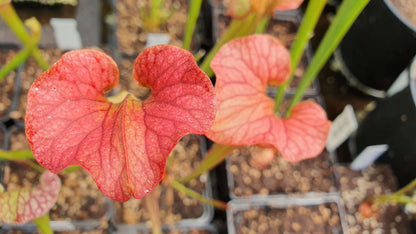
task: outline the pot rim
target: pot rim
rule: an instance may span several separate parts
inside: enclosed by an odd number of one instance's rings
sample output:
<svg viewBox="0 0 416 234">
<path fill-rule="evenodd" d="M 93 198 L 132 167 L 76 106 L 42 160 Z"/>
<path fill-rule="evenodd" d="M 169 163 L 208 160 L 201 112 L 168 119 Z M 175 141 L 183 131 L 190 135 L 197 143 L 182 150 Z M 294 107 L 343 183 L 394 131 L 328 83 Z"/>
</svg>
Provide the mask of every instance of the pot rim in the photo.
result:
<svg viewBox="0 0 416 234">
<path fill-rule="evenodd" d="M 391 0 L 384 0 L 385 5 L 389 8 L 396 17 L 408 28 L 414 33 L 416 33 L 416 26 L 413 25 L 399 10 L 392 2 Z"/>
</svg>

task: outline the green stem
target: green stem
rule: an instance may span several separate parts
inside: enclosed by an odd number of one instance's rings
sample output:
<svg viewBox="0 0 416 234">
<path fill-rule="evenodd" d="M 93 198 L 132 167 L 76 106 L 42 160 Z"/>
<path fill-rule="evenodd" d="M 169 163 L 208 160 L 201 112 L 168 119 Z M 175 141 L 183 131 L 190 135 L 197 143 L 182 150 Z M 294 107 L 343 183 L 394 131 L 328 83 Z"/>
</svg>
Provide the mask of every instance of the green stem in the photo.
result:
<svg viewBox="0 0 416 234">
<path fill-rule="evenodd" d="M 321 42 L 315 54 L 304 75 L 303 79 L 298 88 L 292 100 L 287 113 L 289 113 L 290 109 L 297 103 L 301 100 L 305 91 L 309 86 L 313 80 L 318 74 L 329 58 L 335 49 L 339 44 L 355 20 L 367 4 L 368 4 L 369 0 L 344 0 L 341 5 L 334 19 Z"/>
<path fill-rule="evenodd" d="M 388 203 L 394 203 L 405 204 L 414 203 L 414 200 L 410 197 L 403 195 L 397 195 L 394 194 L 390 195 L 382 195 L 375 197 L 374 202 L 375 205 L 380 205 Z"/>
<path fill-rule="evenodd" d="M 151 22 L 156 23 L 154 22 L 159 22 L 160 12 L 160 10 L 164 2 L 163 0 L 151 0 L 150 3 L 150 16 Z M 155 24 L 158 25 L 158 23 Z"/>
<path fill-rule="evenodd" d="M 395 191 L 394 195 L 403 195 L 413 190 L 416 186 L 416 178 L 408 184 L 407 185 L 396 192 Z"/>
<path fill-rule="evenodd" d="M 232 19 L 231 23 L 227 30 L 220 39 L 211 50 L 205 58 L 200 67 L 209 77 L 212 77 L 214 73 L 210 67 L 210 63 L 221 47 L 226 43 L 235 38 L 245 36 L 255 32 L 255 30 L 258 24 L 264 17 L 253 12 L 243 19 Z"/>
<path fill-rule="evenodd" d="M 26 30 L 25 27 L 15 11 L 12 5 L 9 0 L 0 0 L 0 15 L 4 20 L 9 27 L 15 34 L 24 45 L 26 47 L 28 47 L 32 39 Z M 47 70 L 49 68 L 49 64 L 43 59 L 41 54 L 38 48 L 34 48 L 33 52 L 32 50 L 32 55 L 43 70 Z"/>
<path fill-rule="evenodd" d="M 34 158 L 33 155 L 32 151 L 8 151 L 0 150 L 0 160 L 23 160 L 32 159 Z"/>
<path fill-rule="evenodd" d="M 191 174 L 185 177 L 178 180 L 178 181 L 182 183 L 186 183 L 198 177 L 202 174 L 212 169 L 225 160 L 225 158 L 231 154 L 233 150 L 237 148 L 237 146 L 222 145 L 214 143 L 210 150 L 208 151 L 206 156 L 198 167 L 191 172 Z"/>
<path fill-rule="evenodd" d="M 228 205 L 224 202 L 208 198 L 195 191 L 188 188 L 179 182 L 175 180 L 173 182 L 172 180 L 171 186 L 178 191 L 183 193 L 190 197 L 191 197 L 199 201 L 204 203 L 209 204 L 219 209 L 226 210 L 227 206 Z"/>
<path fill-rule="evenodd" d="M 327 0 L 311 0 L 308 4 L 305 14 L 299 29 L 296 35 L 296 38 L 291 47 L 290 53 L 291 57 L 291 73 L 288 80 L 282 85 L 278 87 L 277 93 L 275 99 L 274 113 L 277 113 L 282 102 L 283 101 L 285 92 L 288 86 L 294 78 L 294 72 L 297 67 L 302 56 L 306 46 L 311 36 L 321 14 L 326 4 Z M 282 112 L 282 116 L 284 115 Z"/>
<path fill-rule="evenodd" d="M 28 43 L 24 49 L 17 54 L 14 58 L 1 68 L 0 73 L 0 81 L 4 79 L 7 74 L 14 70 L 28 59 L 28 58 L 32 53 L 35 48 L 37 48 L 37 45 L 40 39 L 41 33 L 41 26 L 39 22 L 34 18 L 32 17 L 26 21 L 26 25 L 30 28 L 32 40 Z"/>
<path fill-rule="evenodd" d="M 24 164 L 41 173 L 45 171 L 45 169 L 32 161 L 33 157 L 33 153 L 30 151 L 6 151 L 0 150 L 0 161 L 5 160 L 13 161 L 19 163 Z"/>
<path fill-rule="evenodd" d="M 46 214 L 40 217 L 34 219 L 33 221 L 36 225 L 38 229 L 41 234 L 52 234 L 53 232 L 53 231 L 50 225 L 50 220 L 49 213 L 46 213 Z"/>
<path fill-rule="evenodd" d="M 260 21 L 256 28 L 255 33 L 258 34 L 264 33 L 266 30 L 270 20 L 270 16 L 266 17 Z"/>
<path fill-rule="evenodd" d="M 160 191 L 160 187 L 156 187 L 155 189 L 146 196 L 144 198 L 144 202 L 147 210 L 149 214 L 152 225 L 152 233 L 155 234 L 162 234 L 161 223 L 160 218 L 159 205 Z"/>
<path fill-rule="evenodd" d="M 199 15 L 202 2 L 202 0 L 191 0 L 190 3 L 188 14 L 187 24 L 186 26 L 183 44 L 183 49 L 188 50 L 190 50 L 190 47 L 192 38 L 196 24 Z"/>
</svg>

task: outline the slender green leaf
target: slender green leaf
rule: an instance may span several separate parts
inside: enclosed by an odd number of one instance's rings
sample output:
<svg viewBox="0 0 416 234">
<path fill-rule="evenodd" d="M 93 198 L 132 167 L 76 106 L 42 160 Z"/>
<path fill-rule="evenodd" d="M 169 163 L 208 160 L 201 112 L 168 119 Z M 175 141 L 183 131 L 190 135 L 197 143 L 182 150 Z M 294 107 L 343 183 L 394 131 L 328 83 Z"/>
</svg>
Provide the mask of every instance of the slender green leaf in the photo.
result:
<svg viewBox="0 0 416 234">
<path fill-rule="evenodd" d="M 209 151 L 208 151 L 206 156 L 199 166 L 194 170 L 192 171 L 190 175 L 184 178 L 177 180 L 182 183 L 186 183 L 198 177 L 202 174 L 209 171 L 219 164 L 224 161 L 227 156 L 231 154 L 233 150 L 237 148 L 237 146 L 233 146 L 216 144 L 214 142 L 214 144 Z"/>
<path fill-rule="evenodd" d="M 208 198 L 195 191 L 188 188 L 179 182 L 174 180 L 173 182 L 172 180 L 171 186 L 178 191 L 183 193 L 190 197 L 191 197 L 199 201 L 204 203 L 209 204 L 219 209 L 225 210 L 227 208 L 227 204 L 224 202 L 217 200 Z"/>
<path fill-rule="evenodd" d="M 34 158 L 33 155 L 32 151 L 8 151 L 0 150 L 0 160 L 21 160 L 32 159 Z"/>
<path fill-rule="evenodd" d="M 189 7 L 187 23 L 185 31 L 183 46 L 183 49 L 188 50 L 190 50 L 190 47 L 192 38 L 196 24 L 198 16 L 199 16 L 202 0 L 192 0 Z"/>
<path fill-rule="evenodd" d="M 327 0 L 311 0 L 308 4 L 305 14 L 300 27 L 296 35 L 296 39 L 292 45 L 290 53 L 291 55 L 291 71 L 290 78 L 283 85 L 279 86 L 275 100 L 275 106 L 274 110 L 277 114 L 280 105 L 283 100 L 286 88 L 292 81 L 294 76 L 294 72 L 298 65 L 307 44 L 311 36 L 321 14 L 326 4 Z"/>
<path fill-rule="evenodd" d="M 265 17 L 257 26 L 255 32 L 256 34 L 260 34 L 265 32 L 268 26 L 270 19 L 270 17 Z"/>
<path fill-rule="evenodd" d="M 10 1 L 6 1 L 2 0 L 4 1 L 0 1 L 0 15 L 9 27 L 27 48 L 29 44 L 32 39 L 26 30 L 24 25 L 18 16 L 12 5 Z M 41 54 L 38 48 L 36 48 L 32 51 L 32 55 L 40 66 L 41 66 L 43 70 L 47 70 L 49 67 L 48 63 L 43 59 Z"/>
<path fill-rule="evenodd" d="M 302 81 L 298 87 L 297 91 L 294 96 L 291 103 L 287 113 L 289 113 L 290 108 L 301 100 L 306 89 L 316 77 L 331 55 L 336 48 L 339 44 L 355 20 L 365 7 L 368 4 L 369 0 L 344 0 L 341 5 L 334 19 L 321 42 L 314 56 L 305 73 Z"/>
<path fill-rule="evenodd" d="M 38 229 L 41 234 L 52 234 L 53 232 L 53 231 L 50 225 L 50 220 L 49 213 L 46 213 L 46 214 L 40 217 L 34 219 L 33 221 L 36 225 Z"/>
<path fill-rule="evenodd" d="M 415 179 L 405 186 L 393 194 L 396 195 L 404 195 L 413 191 L 414 189 L 415 191 L 416 183 L 416 177 Z"/>
<path fill-rule="evenodd" d="M 17 54 L 14 58 L 1 68 L 0 73 L 0 81 L 12 71 L 25 62 L 32 53 L 35 48 L 37 48 L 37 45 L 40 39 L 41 33 L 41 26 L 39 22 L 33 17 L 26 21 L 26 25 L 28 26 L 31 31 L 31 34 L 32 40 L 30 41 L 26 44 L 24 49 Z"/>
</svg>

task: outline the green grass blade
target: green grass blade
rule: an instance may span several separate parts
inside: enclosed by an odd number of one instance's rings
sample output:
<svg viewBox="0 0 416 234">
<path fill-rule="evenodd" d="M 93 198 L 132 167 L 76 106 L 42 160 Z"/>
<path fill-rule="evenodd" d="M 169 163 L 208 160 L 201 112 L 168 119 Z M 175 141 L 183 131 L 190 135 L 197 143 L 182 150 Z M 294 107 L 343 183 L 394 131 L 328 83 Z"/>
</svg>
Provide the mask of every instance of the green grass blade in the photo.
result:
<svg viewBox="0 0 416 234">
<path fill-rule="evenodd" d="M 334 19 L 321 42 L 312 60 L 307 69 L 294 97 L 293 98 L 287 113 L 289 113 L 290 108 L 301 100 L 306 89 L 316 77 L 320 71 L 341 41 L 353 23 L 368 3 L 371 0 L 344 0 L 339 9 Z"/>
<path fill-rule="evenodd" d="M 50 220 L 49 213 L 46 213 L 46 214 L 40 217 L 34 219 L 33 221 L 36 225 L 38 229 L 41 234 L 53 234 L 53 231 L 50 225 Z"/>
<path fill-rule="evenodd" d="M 204 203 L 209 204 L 219 209 L 226 210 L 227 206 L 228 205 L 224 202 L 206 197 L 195 191 L 186 187 L 186 186 L 174 180 L 173 182 L 172 180 L 171 186 L 178 191 L 183 193 L 190 197 L 195 199 L 199 201 Z"/>
<path fill-rule="evenodd" d="M 279 86 L 275 99 L 275 113 L 279 110 L 279 106 L 283 100 L 286 88 L 292 81 L 294 76 L 294 72 L 297 67 L 302 56 L 306 46 L 311 36 L 321 14 L 326 4 L 327 0 L 311 0 L 308 4 L 304 17 L 298 31 L 296 35 L 296 39 L 292 45 L 290 52 L 291 58 L 291 71 L 290 78 L 283 85 Z"/>
<path fill-rule="evenodd" d="M 191 1 L 190 2 L 190 7 L 189 7 L 187 23 L 185 31 L 183 46 L 183 49 L 188 50 L 190 50 L 190 47 L 192 38 L 195 28 L 197 20 L 199 15 L 202 2 L 202 0 L 193 0 Z"/>
<path fill-rule="evenodd" d="M 207 154 L 199 166 L 191 172 L 191 174 L 185 177 L 178 180 L 178 181 L 182 183 L 186 183 L 198 177 L 204 173 L 209 171 L 219 164 L 224 161 L 226 157 L 230 155 L 235 148 L 237 148 L 237 146 L 222 145 L 218 144 L 215 143 L 207 153 Z"/>
</svg>

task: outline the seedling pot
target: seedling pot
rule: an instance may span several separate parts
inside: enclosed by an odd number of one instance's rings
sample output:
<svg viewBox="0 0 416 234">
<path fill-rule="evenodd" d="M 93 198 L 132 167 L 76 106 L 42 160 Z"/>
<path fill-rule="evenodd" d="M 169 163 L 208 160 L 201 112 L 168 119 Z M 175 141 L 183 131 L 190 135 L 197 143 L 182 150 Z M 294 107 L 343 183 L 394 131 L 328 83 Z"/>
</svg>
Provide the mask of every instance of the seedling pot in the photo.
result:
<svg viewBox="0 0 416 234">
<path fill-rule="evenodd" d="M 335 166 L 340 186 L 341 204 L 345 207 L 346 217 L 346 223 L 348 227 L 348 233 L 353 234 L 357 234 L 366 232 L 373 233 L 381 232 L 394 233 L 412 233 L 408 226 L 407 218 L 399 204 L 392 204 L 385 205 L 381 207 L 374 217 L 365 217 L 359 212 L 359 207 L 362 202 L 371 197 L 383 194 L 387 195 L 397 191 L 397 184 L 396 179 L 389 165 L 373 165 L 361 171 L 354 171 L 349 168 L 350 164 L 338 164 Z"/>
<path fill-rule="evenodd" d="M 408 69 L 407 76 L 408 85 L 403 90 L 392 96 L 383 100 L 378 101 L 376 108 L 371 112 L 367 116 L 360 125 L 356 133 L 356 137 L 351 140 L 353 155 L 357 155 L 366 147 L 370 145 L 383 144 L 388 144 L 389 148 L 388 152 L 384 154 L 380 157 L 379 162 L 389 163 L 398 179 L 399 186 L 405 185 L 416 177 L 416 172 L 413 166 L 416 162 L 416 145 L 413 143 L 416 136 L 416 63 L 414 59 L 412 63 Z"/>
<path fill-rule="evenodd" d="M 345 221 L 345 212 L 340 203 L 339 197 L 335 196 L 327 196 L 323 197 L 295 198 L 270 197 L 261 199 L 250 199 L 234 200 L 230 202 L 227 212 L 228 233 L 232 234 L 239 233 L 249 233 L 253 232 L 262 233 L 303 233 L 303 231 L 308 232 L 325 233 L 348 233 Z"/>
<path fill-rule="evenodd" d="M 385 92 L 403 70 L 408 64 L 416 52 L 416 27 L 409 22 L 399 11 L 393 4 L 391 0 L 375 0 L 370 2 L 355 22 L 341 43 L 336 54 L 341 64 L 341 70 L 350 82 L 350 83 L 366 93 L 378 97 L 385 97 Z"/>
</svg>

